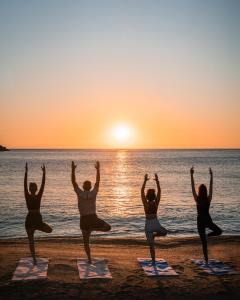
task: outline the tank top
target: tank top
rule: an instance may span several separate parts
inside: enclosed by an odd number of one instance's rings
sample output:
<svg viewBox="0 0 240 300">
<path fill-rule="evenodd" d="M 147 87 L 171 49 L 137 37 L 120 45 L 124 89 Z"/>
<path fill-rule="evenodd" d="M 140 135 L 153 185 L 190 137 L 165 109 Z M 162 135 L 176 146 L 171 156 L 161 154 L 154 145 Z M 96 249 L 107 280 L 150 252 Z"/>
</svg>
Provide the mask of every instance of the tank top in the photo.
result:
<svg viewBox="0 0 240 300">
<path fill-rule="evenodd" d="M 26 202 L 28 210 L 40 210 L 41 196 L 42 195 L 31 195 L 29 194 L 26 198 Z"/>
<path fill-rule="evenodd" d="M 155 201 L 148 201 L 147 204 L 146 210 L 146 214 L 157 214 L 157 206 Z"/>
<path fill-rule="evenodd" d="M 210 202 L 208 198 L 203 199 L 197 198 L 197 210 L 198 216 L 202 216 L 201 217 L 207 216 L 208 218 L 209 214 Z"/>
<path fill-rule="evenodd" d="M 80 188 L 77 192 L 78 200 L 78 206 L 80 215 L 83 216 L 87 215 L 96 214 L 96 203 L 97 191 L 95 187 L 94 189 L 88 192 L 86 191 L 81 191 Z"/>
</svg>

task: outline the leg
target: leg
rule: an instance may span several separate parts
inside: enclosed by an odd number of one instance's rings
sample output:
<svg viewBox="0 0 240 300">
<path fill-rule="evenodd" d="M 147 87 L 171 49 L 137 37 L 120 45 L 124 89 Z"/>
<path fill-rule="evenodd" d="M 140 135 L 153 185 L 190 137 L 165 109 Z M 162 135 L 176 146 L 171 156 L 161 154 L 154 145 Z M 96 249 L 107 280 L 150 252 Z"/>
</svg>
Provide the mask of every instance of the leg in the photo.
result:
<svg viewBox="0 0 240 300">
<path fill-rule="evenodd" d="M 166 236 L 167 234 L 167 230 L 165 228 L 161 226 L 161 227 L 158 231 L 154 232 L 153 237 L 154 238 L 158 236 Z"/>
<path fill-rule="evenodd" d="M 208 228 L 212 230 L 212 232 L 208 233 L 208 237 L 214 236 L 218 236 L 222 234 L 222 229 L 212 222 L 209 224 L 208 223 Z"/>
<path fill-rule="evenodd" d="M 202 244 L 202 248 L 206 264 L 207 262 L 208 264 L 208 253 L 207 242 L 205 230 L 205 227 L 202 226 L 198 224 L 198 231 Z"/>
<path fill-rule="evenodd" d="M 153 232 L 149 231 L 145 231 L 146 236 L 149 247 L 151 257 L 153 265 L 155 265 L 155 249 L 154 240 L 154 236 Z"/>
<path fill-rule="evenodd" d="M 31 254 L 33 259 L 33 263 L 36 265 L 37 263 L 35 253 L 34 237 L 34 233 L 35 229 L 27 229 L 27 231 L 29 242 L 29 246 Z"/>
<path fill-rule="evenodd" d="M 94 231 L 98 231 L 107 232 L 111 230 L 111 226 L 106 222 L 105 221 L 98 218 L 93 222 L 96 223 L 92 225 L 91 229 Z"/>
<path fill-rule="evenodd" d="M 91 255 L 89 242 L 91 233 L 91 231 L 86 230 L 82 230 L 83 240 L 84 244 L 84 248 L 88 258 L 88 262 L 91 264 L 92 263 L 91 259 Z"/>
<path fill-rule="evenodd" d="M 37 230 L 47 233 L 51 233 L 53 229 L 47 224 L 46 223 L 42 223 L 42 225 L 38 228 L 37 229 Z"/>
<path fill-rule="evenodd" d="M 152 264 L 155 265 L 155 248 L 154 241 L 153 243 L 149 243 L 150 253 L 152 261 Z"/>
</svg>

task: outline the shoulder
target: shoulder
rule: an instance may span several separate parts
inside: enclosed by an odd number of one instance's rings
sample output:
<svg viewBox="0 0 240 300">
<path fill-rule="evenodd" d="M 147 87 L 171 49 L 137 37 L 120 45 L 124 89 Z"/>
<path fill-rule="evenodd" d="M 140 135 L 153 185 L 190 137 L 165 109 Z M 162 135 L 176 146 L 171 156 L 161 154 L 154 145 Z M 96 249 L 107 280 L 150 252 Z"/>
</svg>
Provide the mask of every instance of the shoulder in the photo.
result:
<svg viewBox="0 0 240 300">
<path fill-rule="evenodd" d="M 30 201 L 31 197 L 31 196 L 28 192 L 25 196 L 26 201 Z"/>
<path fill-rule="evenodd" d="M 74 187 L 76 188 L 74 189 L 77 195 L 80 197 L 85 193 L 77 186 L 78 187 Z"/>
<path fill-rule="evenodd" d="M 95 184 L 93 189 L 91 190 L 91 194 L 97 194 L 98 193 L 99 185 L 97 184 Z"/>
</svg>

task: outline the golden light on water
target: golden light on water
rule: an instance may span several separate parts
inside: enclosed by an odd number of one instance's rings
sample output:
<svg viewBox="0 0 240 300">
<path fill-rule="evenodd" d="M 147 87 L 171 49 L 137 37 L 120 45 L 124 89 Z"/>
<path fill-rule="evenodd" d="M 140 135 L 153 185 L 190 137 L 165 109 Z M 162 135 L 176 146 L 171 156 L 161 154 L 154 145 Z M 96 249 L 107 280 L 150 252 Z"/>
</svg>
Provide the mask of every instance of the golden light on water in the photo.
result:
<svg viewBox="0 0 240 300">
<path fill-rule="evenodd" d="M 129 172 L 130 170 L 128 165 L 127 164 L 127 151 L 123 150 L 117 150 L 116 155 L 113 167 L 113 171 L 115 175 L 114 177 L 117 183 L 118 184 L 114 185 L 113 190 L 114 197 L 118 201 L 114 201 L 113 208 L 112 208 L 117 216 L 124 216 L 126 213 L 126 201 L 129 201 L 129 197 L 131 196 L 132 190 L 131 192 L 132 187 L 128 184 L 127 184 Z"/>
</svg>

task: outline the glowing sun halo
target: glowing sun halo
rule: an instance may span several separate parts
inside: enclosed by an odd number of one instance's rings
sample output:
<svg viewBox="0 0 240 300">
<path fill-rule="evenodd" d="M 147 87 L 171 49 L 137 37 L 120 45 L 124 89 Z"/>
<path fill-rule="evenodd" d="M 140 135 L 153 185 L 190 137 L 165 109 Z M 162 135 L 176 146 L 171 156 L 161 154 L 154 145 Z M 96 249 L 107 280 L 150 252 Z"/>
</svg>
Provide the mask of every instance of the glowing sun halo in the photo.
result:
<svg viewBox="0 0 240 300">
<path fill-rule="evenodd" d="M 117 142 L 126 142 L 131 138 L 132 132 L 131 128 L 126 125 L 122 124 L 121 125 L 117 125 L 117 126 L 113 128 L 113 136 Z"/>
</svg>

